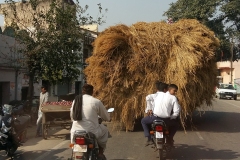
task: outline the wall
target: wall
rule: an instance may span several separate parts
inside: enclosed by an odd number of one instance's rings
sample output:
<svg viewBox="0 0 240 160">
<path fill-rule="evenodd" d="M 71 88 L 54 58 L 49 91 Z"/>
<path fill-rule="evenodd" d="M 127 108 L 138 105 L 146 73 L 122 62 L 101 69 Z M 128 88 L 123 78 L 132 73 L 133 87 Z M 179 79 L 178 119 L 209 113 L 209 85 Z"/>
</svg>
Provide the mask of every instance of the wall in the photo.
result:
<svg viewBox="0 0 240 160">
<path fill-rule="evenodd" d="M 234 79 L 239 78 L 240 78 L 240 61 L 236 62 L 236 60 L 233 64 L 235 72 L 234 71 L 235 74 Z"/>
<path fill-rule="evenodd" d="M 220 71 L 220 74 L 223 78 L 223 83 L 229 83 L 231 80 L 230 66 L 230 62 L 228 61 L 224 62 L 219 62 L 218 61 L 217 66 Z M 234 61 L 232 65 L 233 66 L 232 73 L 232 84 L 234 80 L 234 79 L 239 78 L 240 78 L 240 60 L 239 62 L 235 61 Z"/>
<path fill-rule="evenodd" d="M 8 98 L 6 99 L 13 100 L 15 99 L 15 88 L 17 87 L 17 99 L 20 99 L 21 97 L 21 86 L 17 86 L 16 87 L 15 80 L 15 71 L 13 70 L 6 70 L 0 69 L 0 73 L 1 77 L 0 78 L 0 82 L 3 82 L 8 82 L 9 84 L 8 89 L 10 90 L 9 95 L 3 95 L 3 96 Z M 6 87 L 5 84 L 5 83 L 4 84 L 3 86 Z M 6 91 L 6 88 L 5 89 Z"/>
</svg>

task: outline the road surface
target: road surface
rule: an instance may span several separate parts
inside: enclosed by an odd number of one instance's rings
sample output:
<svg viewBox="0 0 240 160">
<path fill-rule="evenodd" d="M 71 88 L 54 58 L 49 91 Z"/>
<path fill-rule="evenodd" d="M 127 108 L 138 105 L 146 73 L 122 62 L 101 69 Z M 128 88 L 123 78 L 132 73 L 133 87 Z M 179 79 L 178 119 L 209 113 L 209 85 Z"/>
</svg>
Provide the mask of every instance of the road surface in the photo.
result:
<svg viewBox="0 0 240 160">
<path fill-rule="evenodd" d="M 207 110 L 201 117 L 195 113 L 193 120 L 195 128 L 187 127 L 186 132 L 182 129 L 178 131 L 175 137 L 175 148 L 168 157 L 168 159 L 181 160 L 218 160 L 233 159 L 240 160 L 240 106 L 240 101 L 228 100 L 221 100 L 215 99 L 212 108 Z M 70 157 L 71 151 L 69 148 L 69 130 L 53 130 L 51 134 L 58 135 L 49 138 L 47 141 L 40 138 L 35 138 L 30 135 L 29 140 L 24 145 L 20 147 L 15 156 L 14 159 L 19 160 L 65 160 Z M 107 149 L 105 153 L 108 160 L 157 160 L 157 153 L 150 147 L 145 147 L 144 144 L 146 139 L 143 136 L 143 132 L 141 131 L 130 132 L 116 131 L 110 131 L 113 137 L 109 139 Z M 3 151 L 0 152 L 0 160 L 5 160 L 6 158 Z M 29 130 L 33 132 L 35 131 L 30 128 Z"/>
</svg>

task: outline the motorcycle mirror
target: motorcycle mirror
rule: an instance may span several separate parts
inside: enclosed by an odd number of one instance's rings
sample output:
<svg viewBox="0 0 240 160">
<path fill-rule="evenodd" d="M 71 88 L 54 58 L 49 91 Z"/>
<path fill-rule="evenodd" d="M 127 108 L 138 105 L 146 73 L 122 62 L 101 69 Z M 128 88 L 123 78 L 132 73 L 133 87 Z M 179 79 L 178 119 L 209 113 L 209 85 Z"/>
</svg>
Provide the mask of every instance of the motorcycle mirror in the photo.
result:
<svg viewBox="0 0 240 160">
<path fill-rule="evenodd" d="M 108 113 L 110 113 L 114 111 L 114 108 L 110 108 L 106 111 L 108 111 Z"/>
</svg>

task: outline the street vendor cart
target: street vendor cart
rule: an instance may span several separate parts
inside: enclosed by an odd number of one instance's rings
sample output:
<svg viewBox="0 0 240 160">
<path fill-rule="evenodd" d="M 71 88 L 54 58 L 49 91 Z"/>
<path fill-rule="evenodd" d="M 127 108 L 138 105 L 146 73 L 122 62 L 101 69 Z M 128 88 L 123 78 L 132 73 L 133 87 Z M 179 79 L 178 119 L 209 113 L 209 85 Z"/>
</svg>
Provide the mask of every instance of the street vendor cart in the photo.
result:
<svg viewBox="0 0 240 160">
<path fill-rule="evenodd" d="M 70 110 L 72 102 L 73 101 L 62 101 L 60 102 L 50 102 L 42 106 L 41 110 L 42 112 L 42 135 L 44 139 L 47 139 L 49 129 L 52 127 L 61 127 L 61 128 L 70 130 L 71 128 L 72 123 L 70 115 Z"/>
</svg>

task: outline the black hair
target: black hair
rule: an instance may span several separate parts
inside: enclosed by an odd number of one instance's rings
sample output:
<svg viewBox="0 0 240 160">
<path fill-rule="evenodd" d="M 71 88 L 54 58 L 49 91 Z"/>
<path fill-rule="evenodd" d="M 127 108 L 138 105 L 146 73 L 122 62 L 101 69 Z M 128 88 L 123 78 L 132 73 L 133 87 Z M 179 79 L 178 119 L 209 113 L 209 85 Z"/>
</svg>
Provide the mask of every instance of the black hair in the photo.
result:
<svg viewBox="0 0 240 160">
<path fill-rule="evenodd" d="M 93 94 L 93 86 L 89 84 L 84 84 L 83 88 L 82 89 L 82 94 L 86 94 L 91 95 Z"/>
<path fill-rule="evenodd" d="M 42 90 L 43 88 L 47 91 L 48 90 L 46 86 L 42 85 L 41 88 Z"/>
<path fill-rule="evenodd" d="M 155 86 L 157 90 L 159 87 L 160 82 L 161 83 L 163 83 L 157 80 L 155 83 Z"/>
<path fill-rule="evenodd" d="M 161 82 L 160 82 L 155 86 L 157 86 L 157 90 L 160 91 L 165 92 L 163 91 L 168 89 L 168 84 Z"/>
<path fill-rule="evenodd" d="M 173 88 L 177 90 L 178 90 L 178 86 L 175 84 L 171 84 L 167 87 L 169 88 Z"/>
</svg>

